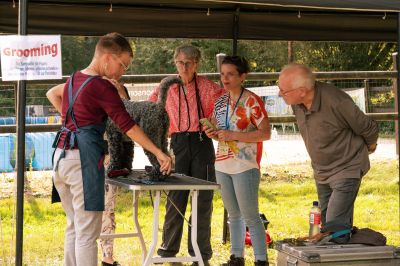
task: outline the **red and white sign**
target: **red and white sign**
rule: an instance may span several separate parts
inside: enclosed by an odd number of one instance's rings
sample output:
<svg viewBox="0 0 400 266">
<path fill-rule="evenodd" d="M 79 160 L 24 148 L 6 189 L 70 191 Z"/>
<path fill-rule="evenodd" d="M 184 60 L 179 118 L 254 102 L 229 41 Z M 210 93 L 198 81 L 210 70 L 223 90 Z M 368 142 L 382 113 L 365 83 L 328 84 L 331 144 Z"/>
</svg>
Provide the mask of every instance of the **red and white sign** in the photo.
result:
<svg viewBox="0 0 400 266">
<path fill-rule="evenodd" d="M 60 35 L 30 35 L 26 36 L 10 35 L 5 36 L 0 36 L 1 66 L 2 81 L 29 80 L 62 79 L 61 49 L 61 39 Z"/>
</svg>

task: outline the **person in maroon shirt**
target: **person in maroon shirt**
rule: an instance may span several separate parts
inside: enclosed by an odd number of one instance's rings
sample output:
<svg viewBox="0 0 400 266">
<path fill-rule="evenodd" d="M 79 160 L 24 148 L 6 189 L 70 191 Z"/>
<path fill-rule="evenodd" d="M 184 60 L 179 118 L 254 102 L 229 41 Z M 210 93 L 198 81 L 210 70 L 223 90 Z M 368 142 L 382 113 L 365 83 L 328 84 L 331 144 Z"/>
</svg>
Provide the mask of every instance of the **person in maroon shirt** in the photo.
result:
<svg viewBox="0 0 400 266">
<path fill-rule="evenodd" d="M 102 213 L 104 209 L 104 173 L 102 145 L 106 118 L 110 117 L 128 137 L 156 156 L 161 166 L 160 170 L 167 175 L 171 169 L 171 159 L 152 143 L 139 126 L 131 119 L 124 106 L 113 83 L 120 78 L 130 64 L 133 54 L 128 41 L 121 35 L 117 33 L 111 33 L 101 37 L 97 44 L 94 56 L 88 67 L 75 73 L 66 83 L 51 88 L 46 94 L 49 100 L 62 115 L 63 127 L 55 144 L 57 148 L 54 155 L 54 173 L 53 180 L 56 191 L 60 198 L 67 217 L 64 250 L 64 265 L 93 266 L 97 265 L 97 245 L 96 241 L 100 234 Z"/>
</svg>

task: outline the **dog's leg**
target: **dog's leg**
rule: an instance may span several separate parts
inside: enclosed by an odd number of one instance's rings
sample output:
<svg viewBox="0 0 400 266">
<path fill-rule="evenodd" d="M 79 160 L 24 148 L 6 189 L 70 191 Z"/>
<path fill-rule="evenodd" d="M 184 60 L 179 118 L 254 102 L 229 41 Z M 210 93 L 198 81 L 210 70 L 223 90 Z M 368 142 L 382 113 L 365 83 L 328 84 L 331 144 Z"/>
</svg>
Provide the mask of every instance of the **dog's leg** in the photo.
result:
<svg viewBox="0 0 400 266">
<path fill-rule="evenodd" d="M 162 180 L 164 179 L 162 174 L 160 171 L 160 165 L 158 162 L 158 161 L 154 155 L 146 150 L 144 150 L 144 151 L 150 162 L 152 166 L 152 170 L 149 172 L 148 173 L 150 177 L 150 180 L 155 181 Z"/>
<path fill-rule="evenodd" d="M 108 145 L 110 157 L 110 162 L 108 166 L 107 171 L 108 173 L 113 170 L 118 170 L 123 168 L 122 165 L 123 152 L 122 141 L 122 134 L 119 130 L 114 127 L 112 127 L 107 131 Z"/>
<path fill-rule="evenodd" d="M 125 168 L 129 170 L 130 172 L 132 169 L 132 164 L 134 156 L 134 142 L 132 141 L 123 141 L 122 146 L 123 150 L 122 162 L 122 168 Z"/>
</svg>

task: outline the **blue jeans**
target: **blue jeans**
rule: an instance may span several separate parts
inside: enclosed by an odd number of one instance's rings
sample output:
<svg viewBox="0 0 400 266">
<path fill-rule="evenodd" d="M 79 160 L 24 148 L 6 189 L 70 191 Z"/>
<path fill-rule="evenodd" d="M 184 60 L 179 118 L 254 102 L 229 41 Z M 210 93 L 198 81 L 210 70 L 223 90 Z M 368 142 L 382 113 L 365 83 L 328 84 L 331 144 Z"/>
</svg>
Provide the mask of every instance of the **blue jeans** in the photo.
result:
<svg viewBox="0 0 400 266">
<path fill-rule="evenodd" d="M 236 174 L 227 174 L 222 172 L 216 171 L 216 177 L 217 183 L 221 185 L 221 193 L 223 201 L 229 217 L 229 224 L 231 243 L 231 253 L 237 257 L 244 257 L 244 251 L 245 227 L 248 226 L 254 251 L 255 260 L 266 261 L 266 248 L 265 229 L 259 215 L 258 198 L 258 192 L 260 180 L 260 170 L 255 168 L 244 172 Z"/>
<path fill-rule="evenodd" d="M 346 227 L 344 228 L 351 228 L 353 225 L 353 218 L 354 204 L 357 196 L 361 181 L 361 178 L 344 178 L 325 184 L 320 184 L 316 182 L 318 197 L 320 202 L 321 212 L 321 222 L 323 227 L 327 227 L 335 225 L 341 225 Z M 336 239 L 335 242 L 342 244 L 346 244 L 350 237 L 350 235 L 346 235 L 340 239 Z"/>
</svg>

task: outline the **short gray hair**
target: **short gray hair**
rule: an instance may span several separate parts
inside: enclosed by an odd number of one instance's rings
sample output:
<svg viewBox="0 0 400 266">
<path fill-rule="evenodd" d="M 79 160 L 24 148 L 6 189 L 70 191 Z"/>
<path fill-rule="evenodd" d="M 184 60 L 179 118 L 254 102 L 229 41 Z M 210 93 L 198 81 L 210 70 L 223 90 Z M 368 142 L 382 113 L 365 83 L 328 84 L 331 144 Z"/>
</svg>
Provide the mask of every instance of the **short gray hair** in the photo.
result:
<svg viewBox="0 0 400 266">
<path fill-rule="evenodd" d="M 189 58 L 195 61 L 195 62 L 199 62 L 201 58 L 201 54 L 200 50 L 196 47 L 188 44 L 185 44 L 180 46 L 175 49 L 174 58 L 175 59 L 177 58 L 180 53 L 182 53 L 186 55 Z"/>
<path fill-rule="evenodd" d="M 310 89 L 314 88 L 315 82 L 315 76 L 312 71 L 309 67 L 303 64 L 295 63 L 291 63 L 289 64 L 284 66 L 282 70 L 281 71 L 281 75 L 288 71 L 292 73 L 297 73 L 292 81 L 292 84 L 293 88 L 305 87 L 309 89 Z"/>
</svg>

